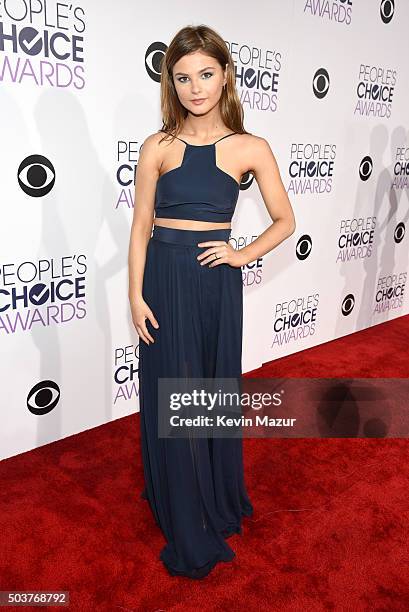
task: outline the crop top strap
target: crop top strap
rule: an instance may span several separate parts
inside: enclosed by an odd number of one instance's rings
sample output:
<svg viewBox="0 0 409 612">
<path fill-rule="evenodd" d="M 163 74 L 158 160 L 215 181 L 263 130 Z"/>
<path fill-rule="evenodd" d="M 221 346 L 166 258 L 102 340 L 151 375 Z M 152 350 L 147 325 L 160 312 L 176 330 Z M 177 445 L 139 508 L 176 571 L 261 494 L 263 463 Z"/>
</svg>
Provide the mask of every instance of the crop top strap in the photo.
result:
<svg viewBox="0 0 409 612">
<path fill-rule="evenodd" d="M 190 144 L 188 143 L 184 140 L 176 136 L 169 133 L 170 132 L 165 132 L 167 131 L 161 129 L 160 131 L 159 129 L 159 131 L 174 137 L 175 138 L 183 142 L 187 145 Z"/>
<path fill-rule="evenodd" d="M 231 132 L 233 133 L 230 133 L 224 136 L 218 140 L 214 143 L 212 144 L 215 144 L 221 140 L 228 137 L 236 134 L 236 132 Z"/>
<path fill-rule="evenodd" d="M 184 140 L 176 136 L 174 137 L 181 141 L 185 143 L 187 145 L 189 145 L 189 143 L 188 143 Z"/>
<path fill-rule="evenodd" d="M 232 132 L 224 136 L 219 139 L 214 143 L 212 144 L 215 144 L 221 140 L 228 137 L 236 134 L 236 132 Z M 189 146 L 191 145 L 184 140 L 176 136 L 173 136 L 177 139 L 183 142 L 187 145 Z M 164 130 L 158 130 L 166 134 L 170 135 L 169 133 Z"/>
</svg>

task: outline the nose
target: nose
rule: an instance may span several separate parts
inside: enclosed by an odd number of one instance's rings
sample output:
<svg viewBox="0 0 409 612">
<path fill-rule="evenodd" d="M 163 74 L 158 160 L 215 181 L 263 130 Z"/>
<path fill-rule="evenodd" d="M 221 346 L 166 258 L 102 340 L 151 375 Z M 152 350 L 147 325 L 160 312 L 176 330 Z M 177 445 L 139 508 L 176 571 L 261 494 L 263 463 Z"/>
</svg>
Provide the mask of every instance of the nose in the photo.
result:
<svg viewBox="0 0 409 612">
<path fill-rule="evenodd" d="M 191 82 L 191 90 L 192 94 L 196 95 L 197 93 L 201 91 L 201 89 L 199 81 L 193 80 Z"/>
</svg>

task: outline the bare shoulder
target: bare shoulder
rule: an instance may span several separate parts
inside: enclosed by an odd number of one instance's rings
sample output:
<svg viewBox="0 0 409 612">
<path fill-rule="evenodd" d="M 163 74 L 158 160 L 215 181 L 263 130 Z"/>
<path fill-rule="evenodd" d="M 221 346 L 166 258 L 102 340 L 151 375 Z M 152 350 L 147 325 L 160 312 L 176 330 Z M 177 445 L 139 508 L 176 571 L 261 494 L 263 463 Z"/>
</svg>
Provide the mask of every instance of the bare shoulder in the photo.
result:
<svg viewBox="0 0 409 612">
<path fill-rule="evenodd" d="M 146 147 L 150 151 L 155 151 L 157 150 L 159 146 L 161 141 L 166 134 L 163 132 L 158 131 L 153 133 L 149 135 L 144 139 L 142 147 Z"/>
<path fill-rule="evenodd" d="M 148 135 L 143 141 L 140 147 L 138 159 L 138 176 L 149 177 L 153 179 L 157 179 L 159 175 L 159 171 L 161 163 L 161 149 L 159 146 L 159 140 L 163 137 L 163 133 L 159 132 L 155 132 L 155 133 Z"/>
<path fill-rule="evenodd" d="M 275 157 L 268 141 L 263 137 L 250 133 L 241 135 L 242 141 L 241 143 L 243 156 L 246 160 L 243 160 L 246 164 L 248 170 L 255 172 L 264 164 L 267 163 L 275 162 Z"/>
<path fill-rule="evenodd" d="M 241 135 L 243 147 L 244 145 L 247 149 L 253 153 L 261 153 L 271 150 L 269 143 L 265 138 L 256 135 L 251 133 Z"/>
<path fill-rule="evenodd" d="M 157 169 L 161 166 L 163 148 L 161 144 L 162 139 L 167 134 L 158 131 L 146 136 L 140 148 L 138 165 L 141 164 L 145 167 L 148 167 L 152 169 Z"/>
<path fill-rule="evenodd" d="M 162 163 L 164 153 L 167 147 L 171 144 L 172 140 L 170 136 L 166 132 L 158 131 L 147 136 L 144 141 L 141 147 L 141 151 L 145 148 L 145 156 L 155 160 L 158 167 L 160 167 Z"/>
</svg>

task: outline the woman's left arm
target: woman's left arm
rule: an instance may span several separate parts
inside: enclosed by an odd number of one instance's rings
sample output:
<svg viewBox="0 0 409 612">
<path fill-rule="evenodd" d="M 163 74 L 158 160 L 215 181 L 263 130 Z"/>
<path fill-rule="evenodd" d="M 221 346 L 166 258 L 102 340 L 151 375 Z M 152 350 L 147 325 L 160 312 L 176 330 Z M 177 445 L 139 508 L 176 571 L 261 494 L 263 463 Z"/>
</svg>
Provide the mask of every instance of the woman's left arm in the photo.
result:
<svg viewBox="0 0 409 612">
<path fill-rule="evenodd" d="M 237 251 L 242 260 L 241 265 L 245 265 L 261 257 L 273 249 L 291 235 L 295 230 L 296 226 L 294 213 L 282 180 L 276 160 L 268 142 L 263 137 L 253 137 L 249 143 L 247 153 L 252 161 L 250 170 L 255 177 L 265 204 L 273 223 L 251 243 Z"/>
<path fill-rule="evenodd" d="M 233 267 L 241 267 L 258 259 L 273 249 L 293 233 L 296 227 L 294 213 L 281 178 L 278 166 L 274 155 L 268 143 L 264 138 L 251 135 L 246 144 L 240 151 L 243 160 L 251 160 L 251 165 L 248 169 L 255 177 L 267 209 L 273 222 L 255 241 L 240 249 L 234 249 L 230 242 L 218 241 L 209 241 L 198 243 L 199 247 L 209 247 L 206 251 L 202 252 L 197 258 L 201 265 L 209 264 L 209 268 L 224 264 L 228 264 Z"/>
</svg>

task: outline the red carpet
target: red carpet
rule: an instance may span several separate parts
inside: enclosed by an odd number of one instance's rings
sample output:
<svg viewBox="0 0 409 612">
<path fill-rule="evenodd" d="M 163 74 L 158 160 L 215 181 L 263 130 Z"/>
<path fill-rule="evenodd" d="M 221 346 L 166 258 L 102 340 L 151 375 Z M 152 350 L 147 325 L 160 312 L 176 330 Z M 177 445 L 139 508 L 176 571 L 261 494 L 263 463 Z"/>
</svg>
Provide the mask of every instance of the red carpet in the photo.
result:
<svg viewBox="0 0 409 612">
<path fill-rule="evenodd" d="M 409 477 L 408 444 L 406 439 L 244 439 L 244 447 L 247 487 L 255 509 L 254 517 L 244 519 L 242 536 L 234 535 L 229 541 L 237 556 L 230 564 L 220 564 L 202 581 L 169 577 L 157 556 L 164 543 L 145 500 L 138 498 L 143 484 L 139 442 L 139 415 L 134 415 L 0 462 L 1 496 L 0 590 L 69 590 L 72 611 L 210 611 L 269 610 L 298 612 L 335 611 L 405 611 L 409 609 L 408 481 Z M 408 377 L 407 340 L 409 336 L 409 316 L 404 317 L 278 360 L 247 376 L 374 377 Z"/>
</svg>

